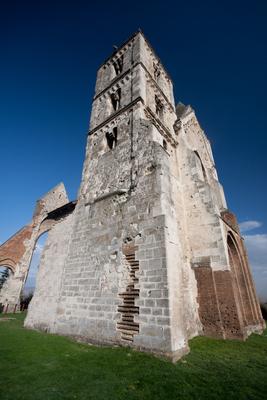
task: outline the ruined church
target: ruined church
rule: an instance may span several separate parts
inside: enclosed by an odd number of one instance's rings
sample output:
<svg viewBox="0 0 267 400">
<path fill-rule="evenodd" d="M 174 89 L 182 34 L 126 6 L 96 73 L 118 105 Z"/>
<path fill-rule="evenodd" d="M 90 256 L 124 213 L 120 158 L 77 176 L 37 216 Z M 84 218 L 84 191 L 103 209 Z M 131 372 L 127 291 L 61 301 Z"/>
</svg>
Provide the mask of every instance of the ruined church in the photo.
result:
<svg viewBox="0 0 267 400">
<path fill-rule="evenodd" d="M 49 232 L 41 258 L 34 295 L 25 322 L 25 327 L 74 337 L 92 343 L 129 345 L 139 349 L 165 355 L 175 360 L 189 351 L 188 340 L 198 334 L 227 339 L 245 339 L 251 332 L 261 332 L 264 326 L 243 240 L 234 214 L 228 210 L 222 186 L 219 182 L 209 141 L 200 126 L 193 109 L 180 103 L 175 108 L 172 80 L 142 32 L 137 32 L 105 61 L 98 69 L 81 184 L 76 201 L 69 201 L 62 183 L 38 200 L 31 222 L 0 246 L 0 265 L 9 267 L 11 273 L 0 293 L 0 301 L 8 311 L 18 310 L 20 294 L 26 280 L 35 244 L 42 233 Z"/>
</svg>

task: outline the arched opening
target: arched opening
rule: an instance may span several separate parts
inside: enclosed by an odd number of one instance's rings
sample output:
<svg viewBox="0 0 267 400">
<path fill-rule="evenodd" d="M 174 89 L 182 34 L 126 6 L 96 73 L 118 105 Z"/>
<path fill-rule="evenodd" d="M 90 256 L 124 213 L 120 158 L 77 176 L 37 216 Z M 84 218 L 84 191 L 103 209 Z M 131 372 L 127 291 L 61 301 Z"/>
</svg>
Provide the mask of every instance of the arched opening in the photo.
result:
<svg viewBox="0 0 267 400">
<path fill-rule="evenodd" d="M 9 266 L 0 266 L 0 292 L 5 285 L 8 280 L 13 273 L 13 272 Z"/>
<path fill-rule="evenodd" d="M 13 276 L 14 275 L 13 271 L 11 267 L 7 265 L 1 265 L 0 268 L 0 313 L 2 313 L 6 307 L 6 302 L 7 304 L 5 292 L 6 293 L 7 293 L 9 281 Z M 9 310 L 5 310 L 6 313 Z"/>
<path fill-rule="evenodd" d="M 36 280 L 40 262 L 43 251 L 48 234 L 48 232 L 44 232 L 38 239 L 35 245 L 35 249 L 34 249 L 32 257 L 27 276 L 22 292 L 21 297 L 21 309 L 27 309 L 30 302 L 33 296 L 36 284 Z"/>
<path fill-rule="evenodd" d="M 196 164 L 197 171 L 199 178 L 203 181 L 207 180 L 207 177 L 205 169 L 202 161 L 197 151 L 194 151 Z"/>
<path fill-rule="evenodd" d="M 108 147 L 111 149 L 115 148 L 115 147 L 117 144 L 117 140 L 118 128 L 116 127 L 114 127 L 112 131 L 108 132 L 106 132 L 106 136 Z"/>
<path fill-rule="evenodd" d="M 233 274 L 235 279 L 235 283 L 237 291 L 239 307 L 242 314 L 243 320 L 247 325 L 253 321 L 253 317 L 252 312 L 251 303 L 248 291 L 248 284 L 245 277 L 244 268 L 241 256 L 238 245 L 232 234 L 229 233 L 227 239 L 228 250 L 230 265 Z"/>
</svg>

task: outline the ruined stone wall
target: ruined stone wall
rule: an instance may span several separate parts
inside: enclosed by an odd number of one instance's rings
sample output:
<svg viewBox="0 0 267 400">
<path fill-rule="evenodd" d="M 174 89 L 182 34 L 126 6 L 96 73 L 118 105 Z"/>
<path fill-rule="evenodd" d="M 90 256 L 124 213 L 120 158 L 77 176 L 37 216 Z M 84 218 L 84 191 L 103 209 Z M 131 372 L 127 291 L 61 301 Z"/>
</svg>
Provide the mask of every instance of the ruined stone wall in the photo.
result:
<svg viewBox="0 0 267 400">
<path fill-rule="evenodd" d="M 160 86 L 155 80 L 155 59 L 142 37 L 138 35 L 124 53 L 124 66 L 119 80 L 110 75 L 113 67 L 110 60 L 99 70 L 96 92 L 91 118 L 90 140 L 88 141 L 78 204 L 74 216 L 74 224 L 69 253 L 65 265 L 60 302 L 61 315 L 57 317 L 56 330 L 61 333 L 82 336 L 90 340 L 120 342 L 124 340 L 126 333 L 121 331 L 122 318 L 132 318 L 123 314 L 122 294 L 130 284 L 127 280 L 128 269 L 123 249 L 126 244 L 134 249 L 132 256 L 133 262 L 138 263 L 138 269 L 135 273 L 135 294 L 133 327 L 135 331 L 132 338 L 135 346 L 158 351 L 182 353 L 187 350 L 187 339 L 197 333 L 199 323 L 195 298 L 196 283 L 189 260 L 184 254 L 183 234 L 184 218 L 181 202 L 181 191 L 177 176 L 178 165 L 173 147 L 175 142 L 173 127 L 176 117 L 173 105 L 172 86 L 162 66 L 158 63 Z M 118 110 L 110 108 L 111 94 L 121 88 L 121 99 Z M 116 127 L 116 141 L 110 146 L 107 136 L 113 132 Z M 155 100 L 156 95 L 161 102 L 162 114 L 158 116 Z M 128 62 L 130 57 L 132 69 L 127 72 Z M 192 296 L 187 294 L 192 290 Z"/>
<path fill-rule="evenodd" d="M 25 322 L 25 327 L 41 329 L 52 332 L 54 331 L 54 326 L 57 314 L 60 314 L 60 310 L 58 307 L 59 298 L 61 290 L 62 278 L 65 260 L 68 253 L 69 244 L 72 227 L 72 214 L 71 214 L 59 220 L 49 232 L 42 254 L 39 265 L 34 296 L 30 304 Z"/>
<path fill-rule="evenodd" d="M 126 338 L 130 334 L 132 326 L 136 329 L 132 339 L 134 345 L 143 348 L 167 352 L 172 350 L 170 338 L 169 298 L 168 293 L 165 244 L 165 220 L 163 215 L 156 213 L 160 206 L 159 165 L 162 148 L 151 141 L 151 124 L 145 119 L 141 109 L 136 107 L 128 125 L 129 116 L 125 116 L 125 120 L 118 128 L 119 133 L 117 146 L 101 156 L 93 151 L 101 140 L 100 133 L 91 137 L 89 142 L 91 163 L 95 167 L 83 178 L 90 183 L 88 191 L 84 185 L 81 199 L 77 206 L 74 216 L 74 224 L 69 251 L 65 266 L 59 305 L 61 312 L 57 319 L 55 331 L 65 334 L 77 335 L 93 341 L 129 343 Z M 135 261 L 138 265 L 135 275 L 138 281 L 134 285 L 136 295 L 134 305 L 124 317 L 134 325 L 126 325 L 129 329 L 121 329 L 124 303 L 123 295 L 131 281 L 131 273 L 129 264 L 124 253 L 125 245 L 134 248 L 133 252 Z M 113 161 L 120 160 L 122 168 Z M 131 321 L 131 311 L 135 316 Z M 120 186 L 123 179 L 124 186 Z"/>
<path fill-rule="evenodd" d="M 14 274 L 8 279 L 7 284 L 0 293 L 0 302 L 6 306 L 9 305 L 10 310 L 19 307 L 19 299 L 23 286 L 26 281 L 29 270 L 31 260 L 36 243 L 40 235 L 45 231 L 42 227 L 42 223 L 51 211 L 69 202 L 68 201 L 67 195 L 63 184 L 59 184 L 39 200 L 37 202 L 32 221 L 24 227 L 2 245 L 0 247 L 0 261 L 3 265 L 7 265 L 13 270 Z"/>
<path fill-rule="evenodd" d="M 25 246 L 24 242 L 31 237 L 33 228 L 33 224 L 29 224 L 24 227 L 14 235 L 7 241 L 0 246 L 0 266 L 7 266 L 14 272 L 18 263 L 23 255 L 25 251 Z"/>
<path fill-rule="evenodd" d="M 219 337 L 244 338 L 248 332 L 262 328 L 245 255 L 229 254 L 229 228 L 237 235 L 238 248 L 242 248 L 240 235 L 229 222 L 231 218 L 225 214 L 226 204 L 223 191 L 218 179 L 209 142 L 201 128 L 192 109 L 179 104 L 175 112 L 171 80 L 157 57 L 141 33 L 137 33 L 111 56 L 99 69 L 93 105 L 82 178 L 77 205 L 73 215 L 63 219 L 51 229 L 47 246 L 43 256 L 37 288 L 26 322 L 27 326 L 67 335 L 73 335 L 92 342 L 125 344 L 169 355 L 174 359 L 187 352 L 189 338 L 202 333 Z M 46 315 L 50 304 L 52 313 Z M 57 277 L 53 283 L 53 270 Z M 50 290 L 53 298 L 49 302 Z"/>
<path fill-rule="evenodd" d="M 148 42 L 143 35 L 140 35 L 136 38 L 139 44 L 140 52 L 140 61 L 144 67 L 149 76 L 153 79 L 155 87 L 158 87 L 163 95 L 170 104 L 174 107 L 173 87 L 172 82 L 169 76 L 157 55 L 155 53 L 151 46 Z"/>
<path fill-rule="evenodd" d="M 95 91 L 95 97 L 113 84 L 118 81 L 128 73 L 132 67 L 142 64 L 142 69 L 146 71 L 155 82 L 155 84 L 159 87 L 170 103 L 174 106 L 173 89 L 171 80 L 159 59 L 151 47 L 142 34 L 135 35 L 118 49 L 118 51 L 115 51 L 113 56 L 108 59 L 98 70 Z M 119 74 L 116 73 L 116 68 L 113 66 L 121 59 L 122 63 L 122 67 Z"/>
<path fill-rule="evenodd" d="M 227 244 L 224 235 L 223 224 L 220 218 L 220 213 L 226 206 L 224 196 L 219 183 L 217 179 L 217 175 L 211 151 L 208 142 L 192 110 L 185 118 L 181 118 L 182 123 L 178 135 L 179 144 L 178 149 L 178 157 L 180 161 L 181 181 L 183 188 L 187 224 L 189 239 L 191 250 L 192 263 L 197 265 L 208 261 L 213 269 L 223 269 L 227 268 Z"/>
<path fill-rule="evenodd" d="M 78 336 L 90 341 L 123 343 L 150 350 L 172 354 L 176 352 L 179 356 L 188 350 L 187 339 L 197 333 L 198 316 L 196 310 L 196 304 L 188 293 L 192 289 L 194 276 L 188 259 L 185 265 L 184 249 L 179 239 L 183 236 L 182 228 L 178 229 L 176 209 L 182 210 L 179 199 L 179 184 L 174 172 L 177 167 L 175 152 L 172 150 L 172 166 L 170 155 L 159 142 L 154 140 L 156 127 L 146 118 L 141 105 L 136 105 L 134 109 L 122 114 L 118 125 L 118 135 L 116 147 L 112 150 L 107 146 L 105 133 L 109 128 L 104 127 L 92 134 L 88 142 L 88 154 L 89 162 L 85 164 L 80 199 L 73 216 L 73 225 L 67 254 L 64 265 L 55 322 L 46 316 L 46 308 L 42 307 L 41 298 L 44 297 L 46 281 L 44 275 L 38 284 L 36 297 L 31 306 L 26 324 L 31 327 L 47 329 L 54 332 Z M 45 255 L 46 264 L 42 261 L 40 273 L 53 262 Z M 53 227 L 51 239 L 57 243 L 56 232 Z M 65 250 L 59 248 L 60 253 L 65 254 Z M 177 190 L 172 189 L 175 183 Z"/>
<path fill-rule="evenodd" d="M 199 304 L 199 314 L 204 334 L 227 338 L 245 338 L 251 331 L 262 329 L 262 320 L 257 311 L 258 305 L 256 294 L 251 283 L 248 263 L 242 255 L 244 247 L 241 239 L 237 222 L 232 213 L 228 213 L 223 191 L 218 179 L 211 150 L 209 143 L 192 110 L 185 109 L 184 114 L 180 115 L 178 135 L 178 158 L 181 162 L 180 167 L 180 175 L 183 186 L 183 194 L 185 205 L 187 231 L 190 247 L 191 261 L 197 280 L 197 300 Z M 236 246 L 229 247 L 229 231 L 235 236 Z"/>
</svg>

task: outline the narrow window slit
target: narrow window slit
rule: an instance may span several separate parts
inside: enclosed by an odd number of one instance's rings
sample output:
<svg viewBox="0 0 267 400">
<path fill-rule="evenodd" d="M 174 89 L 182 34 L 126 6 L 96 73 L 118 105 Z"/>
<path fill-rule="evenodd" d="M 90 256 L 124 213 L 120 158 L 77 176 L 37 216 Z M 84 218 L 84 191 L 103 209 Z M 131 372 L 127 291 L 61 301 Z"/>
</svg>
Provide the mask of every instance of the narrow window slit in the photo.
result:
<svg viewBox="0 0 267 400">
<path fill-rule="evenodd" d="M 160 117 L 164 116 L 163 115 L 163 105 L 159 98 L 157 97 L 159 96 L 155 96 L 155 104 L 156 114 Z"/>
<path fill-rule="evenodd" d="M 163 141 L 163 147 L 167 152 L 167 142 L 164 138 Z"/>
<path fill-rule="evenodd" d="M 119 110 L 120 106 L 121 94 L 121 89 L 119 88 L 118 90 L 110 95 L 111 101 L 113 108 L 114 112 L 115 111 Z"/>
<path fill-rule="evenodd" d="M 161 73 L 160 72 L 159 64 L 155 63 L 153 63 L 154 73 L 154 79 L 157 81 L 160 76 Z"/>
<path fill-rule="evenodd" d="M 106 132 L 106 136 L 108 147 L 111 149 L 115 148 L 115 147 L 117 144 L 117 136 L 118 130 L 115 126 L 111 132 Z"/>
<path fill-rule="evenodd" d="M 113 61 L 113 64 L 112 62 L 116 75 L 118 75 L 122 72 L 123 66 L 123 55 L 117 59 Z"/>
</svg>

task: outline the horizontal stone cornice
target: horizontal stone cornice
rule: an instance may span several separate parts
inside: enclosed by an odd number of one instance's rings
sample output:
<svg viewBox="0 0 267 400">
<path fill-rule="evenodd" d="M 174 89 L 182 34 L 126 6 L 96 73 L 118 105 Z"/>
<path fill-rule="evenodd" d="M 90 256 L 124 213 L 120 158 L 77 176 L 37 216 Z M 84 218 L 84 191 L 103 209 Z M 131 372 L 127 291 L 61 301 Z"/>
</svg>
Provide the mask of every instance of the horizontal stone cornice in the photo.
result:
<svg viewBox="0 0 267 400">
<path fill-rule="evenodd" d="M 178 143 L 174 138 L 171 133 L 157 117 L 149 107 L 144 107 L 144 111 L 146 115 L 148 118 L 173 147 L 177 147 Z M 136 103 L 140 102 L 145 106 L 144 100 L 140 97 L 138 97 L 133 101 L 126 106 L 122 108 L 98 125 L 95 128 L 88 132 L 88 136 L 93 134 L 100 129 L 111 122 L 111 121 L 127 111 L 128 110 L 132 108 Z"/>
<path fill-rule="evenodd" d="M 100 92 L 95 95 L 93 99 L 93 102 L 107 92 L 121 80 L 125 77 L 139 65 L 143 68 L 146 73 L 151 81 L 153 82 L 153 84 L 157 89 L 173 112 L 175 113 L 175 109 L 173 105 L 167 97 L 156 81 L 146 67 L 142 62 L 137 62 L 130 68 L 123 73 L 114 78 L 107 87 Z"/>
<path fill-rule="evenodd" d="M 111 115 L 101 123 L 94 128 L 88 132 L 88 135 L 91 135 L 101 128 L 106 125 L 111 121 L 116 118 L 120 115 L 126 112 L 127 110 L 132 108 L 136 103 L 141 102 L 144 104 L 144 100 L 140 97 L 138 97 L 126 106 L 120 109 L 116 112 Z"/>
<path fill-rule="evenodd" d="M 102 96 L 105 92 L 109 91 L 112 87 L 113 86 L 117 84 L 117 83 L 131 72 L 131 70 L 130 68 L 123 73 L 119 75 L 111 81 L 109 85 L 104 89 L 100 92 L 95 95 L 93 99 L 93 101 L 94 101 L 98 98 Z M 134 68 L 133 66 L 132 70 Z"/>
<path fill-rule="evenodd" d="M 120 55 L 122 53 L 128 48 L 132 46 L 137 35 L 142 35 L 148 48 L 153 55 L 153 56 L 157 61 L 160 65 L 162 69 L 168 80 L 172 82 L 172 80 L 169 74 L 166 69 L 163 65 L 159 57 L 156 53 L 152 46 L 144 34 L 141 30 L 139 30 L 132 35 L 131 35 L 129 39 L 127 40 L 113 52 L 113 54 L 106 59 L 99 67 L 99 69 L 107 64 L 112 63 L 112 59 L 117 59 Z"/>
<path fill-rule="evenodd" d="M 147 116 L 151 121 L 154 125 L 159 131 L 167 140 L 173 147 L 175 147 L 179 144 L 178 143 L 174 138 L 171 133 L 162 123 L 156 116 L 149 107 L 145 107 L 145 112 Z"/>
</svg>

